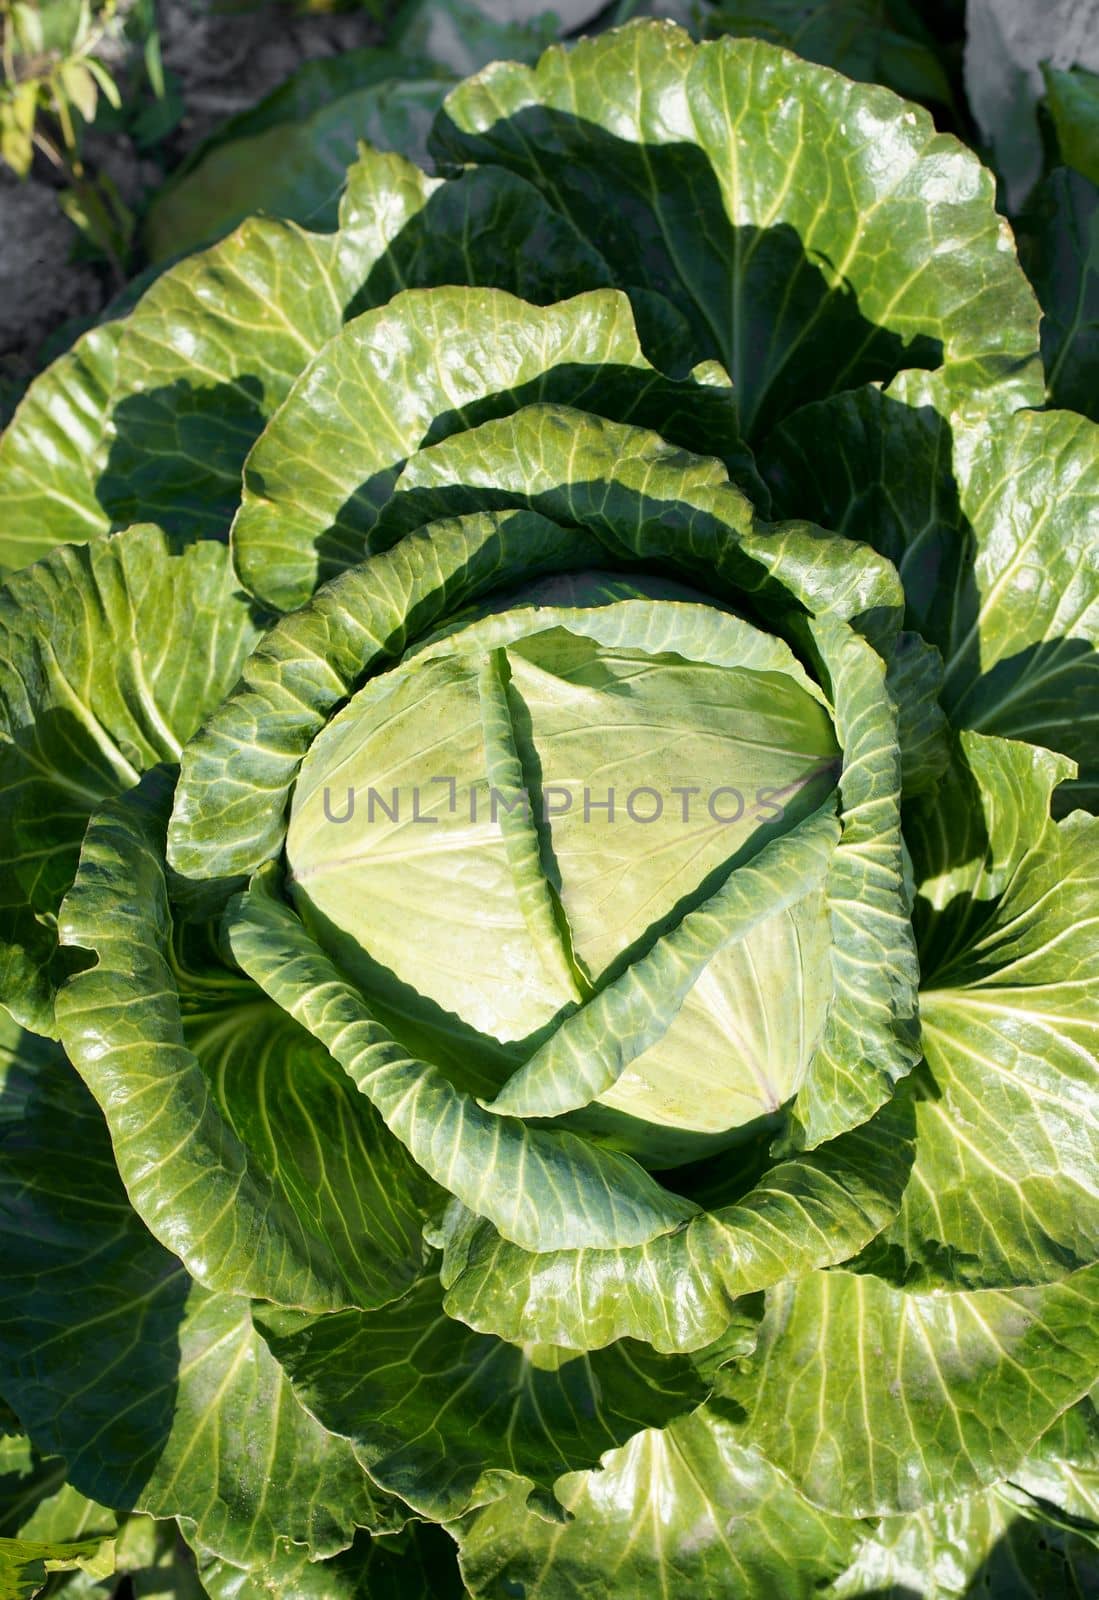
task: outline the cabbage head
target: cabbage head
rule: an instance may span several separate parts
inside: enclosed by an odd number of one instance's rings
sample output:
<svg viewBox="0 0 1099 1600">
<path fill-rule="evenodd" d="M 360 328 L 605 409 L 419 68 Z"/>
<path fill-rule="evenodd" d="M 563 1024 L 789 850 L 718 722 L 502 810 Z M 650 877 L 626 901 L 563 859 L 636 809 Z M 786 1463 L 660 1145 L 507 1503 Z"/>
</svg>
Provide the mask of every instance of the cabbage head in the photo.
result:
<svg viewBox="0 0 1099 1600">
<path fill-rule="evenodd" d="M 432 169 L 364 145 L 329 233 L 262 216 L 165 270 L 35 381 L 0 444 L 0 1280 L 0 1384 L 12 1479 L 70 1498 L 0 1529 L 30 1541 L 183 1536 L 212 1600 L 482 1596 L 502 1600 L 725 1600 L 1095 1593 L 1099 1580 L 1099 1208 L 1099 427 L 1047 405 L 1035 301 L 979 160 L 896 95 L 750 39 L 696 44 L 669 23 L 637 22 L 525 65 L 497 64 L 451 89 L 431 128 Z"/>
</svg>

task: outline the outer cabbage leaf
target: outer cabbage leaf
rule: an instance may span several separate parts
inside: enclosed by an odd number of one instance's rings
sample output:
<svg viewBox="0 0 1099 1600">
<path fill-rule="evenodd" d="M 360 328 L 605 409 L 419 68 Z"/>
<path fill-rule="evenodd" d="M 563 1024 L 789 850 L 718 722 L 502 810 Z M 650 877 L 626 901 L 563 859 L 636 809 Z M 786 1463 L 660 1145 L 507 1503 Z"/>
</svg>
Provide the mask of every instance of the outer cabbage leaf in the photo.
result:
<svg viewBox="0 0 1099 1600">
<path fill-rule="evenodd" d="M 1043 67 L 1047 105 L 1054 124 L 1060 154 L 1065 163 L 1091 181 L 1093 185 L 1099 185 L 1099 73 L 1081 66 L 1067 72 L 1046 63 Z"/>
<path fill-rule="evenodd" d="M 401 169 L 368 154 L 349 171 L 336 233 L 309 233 L 294 224 L 262 218 L 247 220 L 221 243 L 179 263 L 155 282 L 125 322 L 118 358 L 119 377 L 112 392 L 107 455 L 88 463 L 106 522 L 150 516 L 181 537 L 224 536 L 240 496 L 240 466 L 249 447 L 311 357 L 340 326 L 349 303 L 408 216 L 409 198 Z M 395 177 L 398 191 L 387 206 L 381 191 L 391 191 Z"/>
<path fill-rule="evenodd" d="M 398 49 L 439 63 L 462 78 L 497 60 L 533 61 L 573 23 L 562 15 L 562 8 L 549 9 L 539 0 L 520 5 L 511 0 L 409 0 L 398 16 L 392 38 Z M 594 15 L 602 6 L 585 0 L 582 6 L 569 8 Z M 583 14 L 576 21 L 588 20 Z"/>
<path fill-rule="evenodd" d="M 1013 1483 L 1039 1506 L 1056 1507 L 1080 1525 L 1090 1524 L 1095 1543 L 1099 1543 L 1099 1412 L 1094 1392 L 1061 1415 L 1057 1423 L 1045 1433 L 1022 1465 L 1013 1475 Z"/>
<path fill-rule="evenodd" d="M 197 169 L 207 171 L 214 179 L 225 156 L 219 154 L 227 145 L 250 149 L 249 141 L 279 128 L 292 139 L 292 128 L 307 125 L 315 114 L 357 91 L 374 90 L 388 80 L 406 78 L 412 85 L 422 76 L 432 76 L 431 66 L 415 48 L 403 51 L 365 47 L 305 61 L 293 74 L 256 104 L 224 120 L 181 161 L 153 198 L 144 222 L 144 244 L 153 259 L 207 242 L 215 230 L 211 227 L 201 232 L 203 218 L 198 187 L 186 182 Z M 256 211 L 278 210 L 265 202 L 259 188 L 268 174 L 252 172 L 255 203 L 246 205 L 230 226 Z M 225 201 L 214 181 L 212 211 Z M 353 143 L 342 167 L 351 166 L 357 151 Z M 180 228 L 179 243 L 172 246 L 167 235 Z M 186 197 L 178 210 L 173 196 L 181 189 Z M 327 186 L 318 198 L 327 202 L 331 197 Z M 278 185 L 279 174 L 271 174 L 271 181 Z"/>
<path fill-rule="evenodd" d="M 204 1290 L 190 1280 L 180 1263 L 151 1238 L 133 1211 L 114 1167 L 107 1130 L 93 1101 L 57 1047 L 5 1024 L 0 1109 L 0 1217 L 3 1221 L 6 1295 L 0 1325 L 5 1390 L 39 1449 L 65 1458 L 74 1488 L 101 1502 L 179 1518 L 187 1537 L 247 1569 L 270 1558 L 283 1540 L 295 1540 L 320 1557 L 335 1554 L 350 1542 L 354 1527 L 400 1527 L 406 1513 L 368 1484 L 345 1441 L 331 1437 L 297 1405 L 284 1375 L 252 1328 L 248 1300 Z"/>
<path fill-rule="evenodd" d="M 757 438 L 795 406 L 911 366 L 945 367 L 952 387 L 995 390 L 1013 404 L 1041 401 L 1034 299 L 1013 256 L 1007 226 L 994 213 L 992 179 L 957 141 L 934 132 L 929 116 L 878 87 L 861 85 L 757 41 L 725 38 L 697 47 L 675 26 L 637 23 L 566 50 L 551 48 L 534 69 L 499 63 L 452 91 L 432 137 L 441 158 L 502 164 L 535 182 L 601 248 L 621 284 L 640 282 L 670 298 L 690 320 L 701 354 L 719 359 L 731 375 L 746 437 Z"/>
<path fill-rule="evenodd" d="M 789 1127 L 778 1148 L 810 1148 L 868 1119 L 889 1097 L 896 1082 L 910 1071 L 918 1056 L 915 990 L 918 972 L 904 893 L 903 847 L 898 825 L 902 778 L 901 761 L 887 675 L 879 656 L 834 616 L 815 618 L 808 628 L 827 675 L 835 705 L 836 728 L 845 757 L 839 781 L 842 833 L 825 881 L 825 899 L 832 927 L 831 972 L 833 993 L 824 1033 L 791 1110 Z"/>
<path fill-rule="evenodd" d="M 607 1452 L 598 1471 L 568 1474 L 558 1480 L 557 1493 L 571 1520 L 563 1526 L 540 1519 L 515 1491 L 457 1526 L 463 1576 L 472 1594 L 495 1600 L 521 1593 L 535 1600 L 578 1600 L 594 1593 L 620 1595 L 689 1595 L 700 1600 L 773 1600 L 808 1600 L 845 1566 L 859 1531 L 858 1523 L 829 1516 L 807 1502 L 786 1478 L 752 1449 L 744 1447 L 721 1412 L 705 1407 L 665 1429 L 638 1431 L 623 1448 Z"/>
<path fill-rule="evenodd" d="M 360 1532 L 346 1551 L 322 1561 L 312 1561 L 303 1546 L 287 1546 L 262 1566 L 244 1570 L 221 1558 L 202 1554 L 200 1565 L 204 1593 L 212 1600 L 284 1600 L 289 1593 L 297 1600 L 464 1600 L 467 1592 L 459 1576 L 455 1545 L 445 1532 L 431 1524 L 412 1523 L 400 1533 L 374 1538 Z"/>
<path fill-rule="evenodd" d="M 791 417 L 768 443 L 761 463 L 780 515 L 808 515 L 852 537 L 864 536 L 896 564 L 905 588 L 908 623 L 941 651 L 945 665 L 942 705 L 954 725 L 1053 747 L 1080 764 L 1080 783 L 1066 785 L 1065 796 L 1094 807 L 1098 794 L 1099 708 L 1099 427 L 1067 411 L 967 417 L 954 409 L 940 379 L 908 372 L 886 389 L 865 388 L 806 407 Z"/>
<path fill-rule="evenodd" d="M 53 990 L 67 966 L 57 951 L 56 913 L 74 873 L 87 818 L 103 801 L 136 783 L 143 769 L 175 760 L 204 717 L 227 692 L 260 632 L 252 606 L 238 588 L 225 548 L 208 543 L 173 556 L 163 535 L 153 528 L 134 528 L 105 542 L 58 549 L 0 589 L 0 998 L 26 1025 L 52 1033 Z"/>
<path fill-rule="evenodd" d="M 156 1594 L 166 1600 L 204 1600 L 193 1562 L 173 1520 L 157 1521 L 141 1514 L 116 1513 L 94 1503 L 66 1481 L 66 1464 L 57 1457 L 42 1458 L 25 1436 L 0 1437 L 0 1579 L 13 1587 L 0 1589 L 4 1595 L 38 1594 L 41 1583 L 50 1596 L 61 1592 L 68 1600 L 102 1600 L 108 1580 L 128 1577 L 135 1598 Z M 18 1571 L 21 1559 L 29 1588 L 20 1588 L 11 1567 Z"/>
<path fill-rule="evenodd" d="M 40 1593 L 49 1573 L 70 1570 L 85 1572 L 90 1578 L 110 1576 L 115 1570 L 115 1538 L 119 1522 L 112 1511 L 88 1499 L 66 1483 L 66 1463 L 56 1458 L 42 1459 L 24 1435 L 0 1436 L 0 1593 L 18 1600 Z M 6 1025 L 0 1050 L 5 1050 L 9 1029 Z"/>
<path fill-rule="evenodd" d="M 33 384 L 0 443 L 0 506 L 4 513 L 0 565 L 21 565 L 60 541 L 87 539 L 128 521 L 155 519 L 178 538 L 224 537 L 240 498 L 240 468 L 250 447 L 303 368 L 348 316 L 385 302 L 398 288 L 463 281 L 468 277 L 542 300 L 609 281 L 598 251 L 579 240 L 568 220 L 556 216 L 531 186 L 506 173 L 471 173 L 451 183 L 430 179 L 401 156 L 365 150 L 348 174 L 336 233 L 315 235 L 287 222 L 253 218 L 220 243 L 164 272 L 128 316 L 88 335 Z"/>
<path fill-rule="evenodd" d="M 1099 1551 L 1089 1536 L 1041 1519 L 1041 1512 L 1008 1487 L 996 1487 L 951 1504 L 884 1519 L 858 1551 L 854 1563 L 827 1593 L 836 1600 L 905 1600 L 916 1594 L 923 1600 L 962 1600 L 981 1593 L 1010 1596 L 1015 1600 L 1042 1600 L 1054 1594 L 1067 1600 L 1087 1600 L 1099 1578 Z"/>
<path fill-rule="evenodd" d="M 300 120 L 283 120 L 256 132 L 217 144 L 189 171 L 154 200 L 144 226 L 146 249 L 153 260 L 168 258 L 222 236 L 257 210 L 324 231 L 335 226 L 344 175 L 362 141 L 421 161 L 426 159 L 426 140 L 435 115 L 453 81 L 450 75 L 430 64 L 390 57 L 377 61 L 361 82 Z M 397 64 L 402 76 L 389 75 Z"/>
<path fill-rule="evenodd" d="M 903 632 L 887 663 L 886 685 L 896 707 L 900 748 L 903 796 L 909 798 L 933 788 L 949 764 L 950 755 L 947 720 L 939 702 L 943 679 L 942 660 L 937 649 L 915 632 Z"/>
<path fill-rule="evenodd" d="M 32 386 L 0 440 L 0 476 L 4 523 L 0 536 L 0 577 L 41 558 L 57 543 L 56 527 L 65 527 L 71 540 L 89 538 L 103 532 L 103 516 L 86 463 L 99 457 L 103 446 L 106 412 L 115 377 L 121 327 L 116 321 L 86 331 Z"/>
<path fill-rule="evenodd" d="M 727 34 L 765 39 L 789 49 L 803 59 L 831 67 L 858 81 L 877 83 L 918 102 L 953 106 L 954 94 L 948 71 L 947 50 L 937 47 L 942 25 L 933 32 L 910 6 L 872 0 L 723 0 L 703 14 L 707 36 Z"/>
<path fill-rule="evenodd" d="M 953 1501 L 1010 1476 L 1061 1413 L 1091 1389 L 1099 1350 L 1099 1267 L 1092 1265 L 1054 1284 L 1031 1288 L 922 1293 L 895 1288 L 877 1278 L 839 1270 L 811 1273 L 771 1291 L 756 1350 L 721 1375 L 718 1391 L 744 1442 L 756 1445 L 815 1504 L 840 1516 L 886 1515 Z"/>
<path fill-rule="evenodd" d="M 6 1600 L 30 1600 L 41 1592 L 51 1573 L 80 1569 L 95 1578 L 109 1577 L 113 1571 L 113 1541 L 94 1538 L 60 1541 L 39 1541 L 22 1539 L 0 1539 L 0 1583 Z"/>
<path fill-rule="evenodd" d="M 1043 308 L 1042 345 L 1050 403 L 1059 407 L 1076 410 L 1099 422 L 1099 190 L 1094 183 L 1069 169 L 1058 169 L 1038 186 L 1018 222 L 1020 253 Z"/>
<path fill-rule="evenodd" d="M 159 1240 L 181 1257 L 194 1277 L 208 1287 L 317 1310 L 380 1305 L 401 1295 L 420 1271 L 423 1217 L 437 1204 L 434 1190 L 315 1040 L 194 937 L 182 938 L 169 904 L 163 857 L 170 788 L 156 773 L 139 790 L 94 817 L 89 827 L 76 878 L 58 920 L 63 942 L 97 956 L 96 966 L 73 977 L 58 997 L 57 1017 L 65 1047 L 107 1116 L 119 1167 L 133 1206 Z"/>
<path fill-rule="evenodd" d="M 347 259 L 367 242 L 340 234 L 317 239 L 288 224 L 252 219 L 228 240 L 160 276 L 130 316 L 87 335 L 32 385 L 0 443 L 5 539 L 13 563 L 25 553 L 32 558 L 54 543 L 92 538 L 126 522 L 157 517 L 166 499 L 172 527 L 184 528 L 183 507 L 193 516 L 236 481 L 229 463 L 241 459 L 263 423 L 263 404 L 273 408 L 305 362 L 340 322 L 343 306 L 359 284 Z M 56 439 L 56 423 L 67 424 L 55 396 L 71 388 L 78 426 L 64 445 Z M 207 513 L 206 531 L 223 534 L 228 517 Z M 174 466 L 174 486 L 167 496 L 160 489 Z M 350 222 L 354 179 L 343 213 Z M 135 514 L 134 506 L 147 498 L 149 511 Z M 291 294 L 292 310 L 281 305 L 285 289 Z M 341 263 L 354 279 L 345 283 Z"/>
<path fill-rule="evenodd" d="M 438 1278 L 429 1276 L 398 1303 L 374 1313 L 349 1312 L 318 1319 L 273 1309 L 257 1310 L 255 1321 L 293 1381 L 300 1400 L 334 1432 L 349 1438 L 371 1478 L 433 1521 L 446 1522 L 510 1493 L 517 1478 L 541 1516 L 561 1519 L 551 1487 L 562 1472 L 596 1463 L 603 1452 L 627 1442 L 634 1434 L 692 1409 L 705 1395 L 706 1387 L 685 1358 L 659 1355 L 629 1340 L 590 1355 L 508 1343 L 475 1332 L 444 1314 Z"/>
<path fill-rule="evenodd" d="M 1079 812 L 1057 826 L 1049 820 L 1050 792 L 1072 767 L 1047 751 L 973 734 L 962 734 L 954 766 L 940 789 L 915 803 L 905 821 L 917 892 L 915 915 L 924 971 L 920 1010 L 926 1063 L 918 1075 L 916 1160 L 898 1219 L 883 1238 L 900 1251 L 907 1275 L 952 1285 L 1006 1287 L 1051 1281 L 1095 1261 L 1099 1239 L 1099 1123 L 1096 1112 L 1099 1089 L 1099 946 L 1095 913 L 1099 860 L 1099 823 Z"/>
<path fill-rule="evenodd" d="M 718 1186 L 705 1211 L 683 1228 L 637 1248 L 524 1251 L 505 1241 L 488 1222 L 456 1207 L 449 1212 L 439 1240 L 444 1246 L 445 1310 L 471 1326 L 516 1341 L 527 1339 L 592 1350 L 619 1338 L 643 1339 L 661 1351 L 697 1351 L 720 1337 L 728 1324 L 732 1305 L 742 1298 L 800 1272 L 843 1262 L 893 1218 L 911 1161 L 911 1115 L 903 1103 L 889 1105 L 867 1123 L 809 1152 L 775 1163 L 747 1190 L 730 1175 L 731 1195 Z"/>
<path fill-rule="evenodd" d="M 531 508 L 567 527 L 580 527 L 596 537 L 590 552 L 612 566 L 648 562 L 671 568 L 682 580 L 696 582 L 717 599 L 751 611 L 773 630 L 797 636 L 801 611 L 853 621 L 884 655 L 897 635 L 902 597 L 895 570 L 865 545 L 841 539 L 804 521 L 765 522 L 754 515 L 751 503 L 720 461 L 673 446 L 655 432 L 561 405 L 537 403 L 421 448 L 407 463 L 378 519 L 378 538 L 387 545 L 439 518 L 504 505 Z M 813 644 L 798 638 L 812 657 Z"/>
<path fill-rule="evenodd" d="M 232 531 L 238 569 L 248 586 L 267 602 L 288 611 L 305 603 L 319 582 L 393 541 L 378 521 L 406 462 L 417 450 L 532 403 L 554 401 L 653 429 L 679 445 L 701 438 L 733 468 L 751 476 L 750 460 L 738 438 L 734 400 L 726 384 L 666 379 L 644 358 L 628 300 L 617 291 L 603 289 L 544 309 L 486 290 L 456 288 L 405 295 L 348 325 L 309 366 L 248 457 L 242 503 Z"/>
</svg>

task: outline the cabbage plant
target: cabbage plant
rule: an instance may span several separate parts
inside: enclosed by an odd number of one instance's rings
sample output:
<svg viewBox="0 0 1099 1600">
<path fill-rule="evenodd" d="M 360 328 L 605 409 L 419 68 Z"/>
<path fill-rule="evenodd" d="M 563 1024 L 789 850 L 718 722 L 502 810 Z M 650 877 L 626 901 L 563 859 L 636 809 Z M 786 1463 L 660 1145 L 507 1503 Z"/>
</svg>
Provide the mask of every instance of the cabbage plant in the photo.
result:
<svg viewBox="0 0 1099 1600">
<path fill-rule="evenodd" d="M 640 22 L 523 65 L 497 64 L 451 90 L 431 132 L 436 171 L 363 147 L 329 234 L 262 217 L 164 272 L 125 313 L 89 332 L 32 386 L 1 445 L 0 756 L 3 1049 L 1 1389 L 25 1477 L 52 1461 L 72 1500 L 49 1532 L 69 1553 L 96 1516 L 177 1522 L 209 1596 L 737 1597 L 1091 1593 L 1099 1579 L 1099 1215 L 1096 1027 L 1099 429 L 1077 413 L 1046 409 L 1036 305 L 978 159 L 897 96 L 750 39 L 694 44 L 672 25 Z"/>
</svg>

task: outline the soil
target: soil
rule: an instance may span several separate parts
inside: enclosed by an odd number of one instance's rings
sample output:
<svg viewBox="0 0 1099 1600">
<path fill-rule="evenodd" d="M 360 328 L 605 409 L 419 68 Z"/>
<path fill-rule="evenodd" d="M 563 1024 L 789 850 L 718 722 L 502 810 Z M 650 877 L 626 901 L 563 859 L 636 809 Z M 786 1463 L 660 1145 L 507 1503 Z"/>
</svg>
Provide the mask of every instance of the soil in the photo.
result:
<svg viewBox="0 0 1099 1600">
<path fill-rule="evenodd" d="M 35 370 L 37 353 L 46 337 L 68 319 L 94 316 L 103 304 L 107 292 L 101 271 L 90 265 L 70 260 L 77 232 L 58 207 L 56 190 L 34 178 L 20 184 L 6 168 L 0 170 L 0 369 L 15 384 Z"/>
<path fill-rule="evenodd" d="M 187 114 L 169 142 L 177 160 L 210 133 L 219 122 L 259 101 L 308 59 L 332 55 L 380 41 L 381 29 L 365 8 L 342 15 L 296 15 L 276 5 L 259 5 L 230 13 L 205 0 L 163 0 L 160 9 L 161 45 L 166 69 L 179 77 Z"/>
<path fill-rule="evenodd" d="M 378 42 L 382 30 L 363 8 L 344 15 L 302 15 L 274 3 L 231 9 L 216 0 L 159 0 L 159 20 L 164 67 L 177 81 L 185 108 L 183 119 L 150 156 L 140 156 L 126 137 L 94 138 L 86 146 L 88 166 L 108 172 L 128 206 L 139 206 L 144 195 L 223 120 L 257 102 L 307 60 Z M 119 285 L 107 264 L 79 259 L 79 235 L 58 206 L 58 182 L 51 171 L 37 163 L 30 177 L 22 183 L 0 164 L 0 386 L 15 391 L 83 324 L 97 316 Z"/>
</svg>

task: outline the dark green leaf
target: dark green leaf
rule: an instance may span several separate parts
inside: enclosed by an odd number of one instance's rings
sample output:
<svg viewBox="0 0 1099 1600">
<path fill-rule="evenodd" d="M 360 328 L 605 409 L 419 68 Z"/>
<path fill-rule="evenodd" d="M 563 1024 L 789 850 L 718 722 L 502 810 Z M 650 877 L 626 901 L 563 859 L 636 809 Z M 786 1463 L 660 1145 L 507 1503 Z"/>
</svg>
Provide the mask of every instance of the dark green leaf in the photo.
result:
<svg viewBox="0 0 1099 1600">
<path fill-rule="evenodd" d="M 1056 170 L 1037 188 L 1018 224 L 1021 255 L 1043 308 L 1042 343 L 1050 402 L 1054 405 L 1080 411 L 1099 423 L 1099 190 L 1091 181 L 1067 169 Z"/>
</svg>

